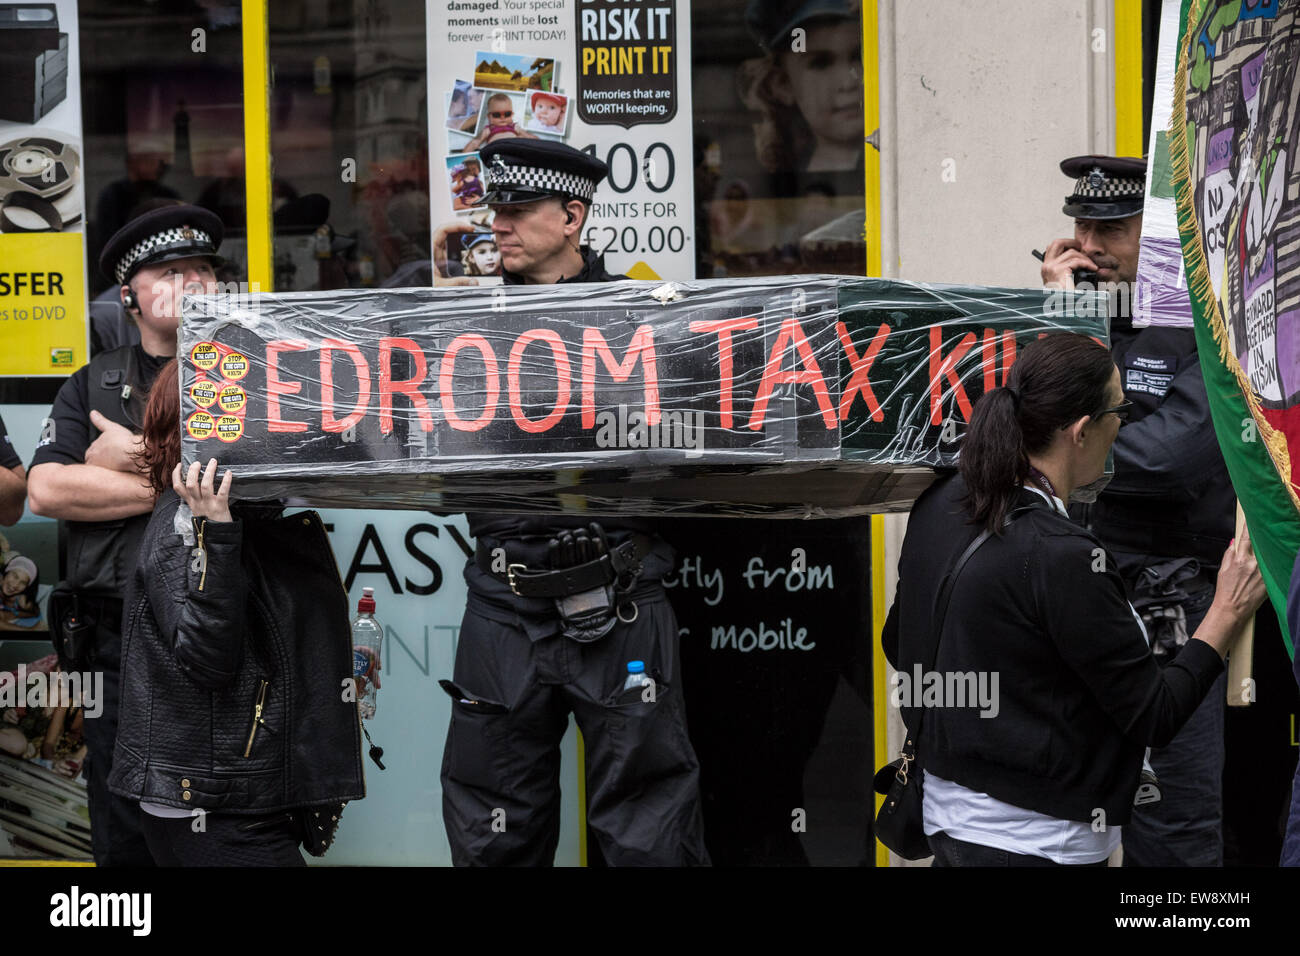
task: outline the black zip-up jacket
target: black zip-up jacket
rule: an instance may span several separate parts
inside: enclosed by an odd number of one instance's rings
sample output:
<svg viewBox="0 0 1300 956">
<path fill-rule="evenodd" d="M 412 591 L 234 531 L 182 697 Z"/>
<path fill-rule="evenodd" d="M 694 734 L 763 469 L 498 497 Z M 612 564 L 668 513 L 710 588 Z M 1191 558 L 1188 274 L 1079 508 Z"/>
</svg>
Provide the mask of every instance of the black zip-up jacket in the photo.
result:
<svg viewBox="0 0 1300 956">
<path fill-rule="evenodd" d="M 979 532 L 962 509 L 965 487 L 959 474 L 939 479 L 918 499 L 911 514 L 900 557 L 898 589 L 881 635 L 886 658 L 910 678 L 919 664 L 923 672 L 983 674 L 989 687 L 997 674 L 996 716 L 980 717 L 980 706 L 931 706 L 902 712 L 908 727 L 914 730 L 918 713 L 924 711 L 918 754 L 923 766 L 939 776 L 1010 804 L 1063 819 L 1093 823 L 1100 808 L 1109 827 L 1129 822 L 1145 746 L 1165 746 L 1199 704 L 1224 666 L 1218 654 L 1205 641 L 1189 641 L 1174 661 L 1161 668 L 1146 645 L 1113 559 L 1093 535 L 1053 510 L 1040 495 L 1023 488 L 1016 505 L 1032 507 L 974 553 L 953 586 L 935 663 L 933 616 L 942 579 Z"/>
<path fill-rule="evenodd" d="M 559 529 L 584 527 L 592 520 L 581 516 L 545 514 L 531 517 L 524 514 L 470 513 L 469 518 L 470 533 L 476 537 L 489 537 L 499 541 L 542 535 L 549 537 Z M 580 247 L 584 265 L 576 275 L 559 279 L 557 284 L 588 283 L 622 280 L 629 277 L 609 273 L 605 268 L 603 256 L 585 245 Z M 647 523 L 620 518 L 621 524 L 633 527 L 638 531 L 649 533 L 650 529 Z M 504 284 L 523 285 L 523 276 L 503 270 Z"/>
<path fill-rule="evenodd" d="M 1121 428 L 1113 447 L 1115 474 L 1094 505 L 1073 505 L 1071 515 L 1099 537 L 1121 562 L 1121 572 L 1128 578 L 1146 565 L 1170 558 L 1195 557 L 1205 568 L 1217 568 L 1234 531 L 1235 495 L 1213 428 L 1193 330 L 1153 326 L 1136 330 L 1122 315 L 1111 323 L 1112 355 L 1119 369 L 1126 399 L 1135 403 L 1131 420 Z"/>
<path fill-rule="evenodd" d="M 625 274 L 610 274 L 604 265 L 603 253 L 598 253 L 589 246 L 583 245 L 578 249 L 583 261 L 583 265 L 579 272 L 573 276 L 560 278 L 556 284 L 614 281 L 629 278 Z M 524 276 L 502 269 L 504 284 L 525 284 L 526 280 Z"/>
<path fill-rule="evenodd" d="M 352 650 L 346 598 L 320 518 L 312 511 L 283 517 L 276 508 L 236 506 L 231 523 L 192 517 L 195 539 L 188 547 L 176 527 L 181 500 L 171 490 L 161 496 L 146 530 L 138 564 L 125 598 L 120 717 L 109 789 L 124 797 L 181 808 L 197 807 L 231 813 L 257 813 L 358 799 L 364 796 L 359 717 L 355 700 L 345 701 L 345 681 L 352 676 Z"/>
<path fill-rule="evenodd" d="M 560 530 L 586 527 L 594 518 L 580 515 L 548 514 L 471 513 L 468 517 L 471 534 L 491 548 L 505 544 L 511 552 L 511 560 L 534 561 L 536 566 L 545 566 L 547 541 Z M 515 620 L 516 612 L 532 616 L 544 615 L 545 623 L 533 622 L 531 630 L 537 639 L 558 629 L 551 599 L 523 598 L 513 595 L 505 584 L 480 570 L 472 558 L 465 571 L 471 604 L 482 613 L 510 622 Z M 558 284 L 614 281 L 629 278 L 607 272 L 602 255 L 585 245 L 581 247 L 583 267 L 576 275 L 560 279 Z M 653 521 L 621 516 L 617 518 L 596 517 L 615 545 L 635 533 L 654 535 Z M 641 582 L 657 581 L 673 567 L 672 547 L 657 537 L 654 546 L 644 560 Z M 505 284 L 524 284 L 523 276 L 503 271 Z"/>
</svg>

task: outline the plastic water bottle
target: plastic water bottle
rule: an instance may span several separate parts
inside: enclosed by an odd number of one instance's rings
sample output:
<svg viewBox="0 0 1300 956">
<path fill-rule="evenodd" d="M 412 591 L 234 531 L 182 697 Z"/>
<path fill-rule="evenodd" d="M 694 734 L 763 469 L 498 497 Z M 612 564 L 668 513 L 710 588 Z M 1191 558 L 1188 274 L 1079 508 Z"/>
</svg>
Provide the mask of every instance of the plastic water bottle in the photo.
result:
<svg viewBox="0 0 1300 956">
<path fill-rule="evenodd" d="M 653 679 L 645 673 L 645 665 L 643 661 L 635 660 L 627 662 L 627 676 L 624 686 L 624 691 L 635 688 L 639 688 L 653 683 Z"/>
<path fill-rule="evenodd" d="M 359 708 L 362 718 L 369 719 L 373 717 L 377 708 L 378 673 L 380 669 L 380 655 L 383 633 L 382 628 L 374 618 L 375 604 L 372 587 L 365 587 L 357 608 L 358 615 L 351 624 L 352 633 L 354 678 Z"/>
</svg>

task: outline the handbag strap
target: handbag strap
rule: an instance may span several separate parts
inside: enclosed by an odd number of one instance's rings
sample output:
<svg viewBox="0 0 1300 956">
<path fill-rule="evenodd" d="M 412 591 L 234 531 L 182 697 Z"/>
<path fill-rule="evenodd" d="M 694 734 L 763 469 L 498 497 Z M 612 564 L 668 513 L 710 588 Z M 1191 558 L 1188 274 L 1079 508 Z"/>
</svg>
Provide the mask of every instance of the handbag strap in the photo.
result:
<svg viewBox="0 0 1300 956">
<path fill-rule="evenodd" d="M 976 551 L 992 537 L 992 530 L 984 529 L 964 550 L 942 582 L 936 602 L 935 615 L 932 625 L 934 637 L 933 654 L 925 663 L 924 672 L 932 671 L 936 663 L 949 601 L 953 585 L 962 570 Z M 925 711 L 925 706 L 917 708 L 919 712 L 915 731 L 907 729 L 903 755 L 910 759 L 915 757 L 915 741 L 920 737 Z M 1002 527 L 1007 528 L 1015 518 L 1037 508 L 1033 505 L 1023 505 L 1012 510 L 1004 519 Z"/>
</svg>

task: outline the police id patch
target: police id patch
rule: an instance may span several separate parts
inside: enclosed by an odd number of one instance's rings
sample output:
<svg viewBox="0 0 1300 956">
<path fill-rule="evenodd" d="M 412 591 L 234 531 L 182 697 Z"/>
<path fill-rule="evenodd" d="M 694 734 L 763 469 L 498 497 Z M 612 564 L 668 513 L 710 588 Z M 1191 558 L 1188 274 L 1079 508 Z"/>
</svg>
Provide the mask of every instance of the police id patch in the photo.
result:
<svg viewBox="0 0 1300 956">
<path fill-rule="evenodd" d="M 1174 379 L 1177 369 L 1177 358 L 1172 356 L 1154 356 L 1130 355 L 1125 357 L 1124 393 L 1137 392 L 1163 397 Z"/>
</svg>

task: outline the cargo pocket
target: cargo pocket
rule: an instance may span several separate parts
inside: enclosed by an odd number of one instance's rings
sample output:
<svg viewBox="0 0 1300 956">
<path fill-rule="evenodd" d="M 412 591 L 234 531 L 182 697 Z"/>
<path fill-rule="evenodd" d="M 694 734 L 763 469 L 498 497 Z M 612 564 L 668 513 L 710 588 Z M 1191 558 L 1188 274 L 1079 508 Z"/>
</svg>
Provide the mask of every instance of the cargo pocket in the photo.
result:
<svg viewBox="0 0 1300 956">
<path fill-rule="evenodd" d="M 119 564 L 123 536 L 127 534 L 128 519 L 89 523 L 81 522 L 68 522 L 67 585 L 74 591 L 118 594 L 122 585 Z"/>
<path fill-rule="evenodd" d="M 452 699 L 452 714 L 444 760 L 444 773 L 449 780 L 470 787 L 502 793 L 509 758 L 504 738 L 507 728 L 504 718 L 510 711 L 503 703 L 485 698 L 462 688 L 450 680 L 442 679 L 438 683 Z"/>
<path fill-rule="evenodd" d="M 605 698 L 606 718 L 606 733 L 611 759 L 609 768 L 612 776 L 624 784 L 640 788 L 660 778 L 671 777 L 695 770 L 697 764 L 685 727 L 685 717 L 680 696 L 655 670 L 651 674 L 654 685 L 617 690 Z"/>
<path fill-rule="evenodd" d="M 508 709 L 504 704 L 483 698 L 463 690 L 451 680 L 442 679 L 438 681 L 443 690 L 451 697 L 458 711 L 463 713 L 491 715 L 508 713 Z"/>
</svg>

